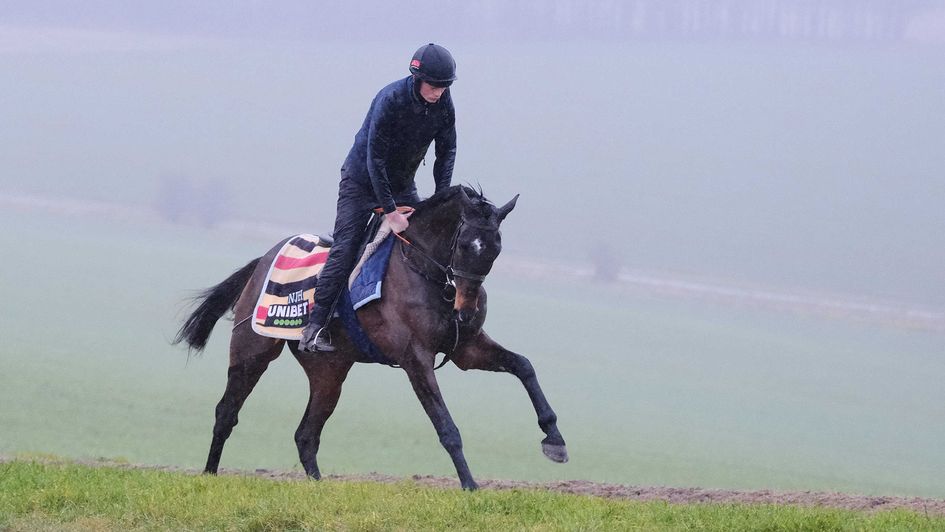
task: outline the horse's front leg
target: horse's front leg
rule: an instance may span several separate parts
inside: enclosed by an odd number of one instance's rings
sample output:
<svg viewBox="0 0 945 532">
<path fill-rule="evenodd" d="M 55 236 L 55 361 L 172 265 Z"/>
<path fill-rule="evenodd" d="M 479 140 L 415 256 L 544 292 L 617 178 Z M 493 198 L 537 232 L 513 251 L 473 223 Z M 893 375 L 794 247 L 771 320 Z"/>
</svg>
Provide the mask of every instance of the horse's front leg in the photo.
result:
<svg viewBox="0 0 945 532">
<path fill-rule="evenodd" d="M 507 350 L 489 337 L 483 330 L 477 335 L 458 346 L 452 357 L 455 364 L 463 370 L 474 369 L 511 373 L 520 379 L 530 398 L 537 414 L 539 426 L 546 435 L 542 442 L 542 451 L 551 460 L 561 463 L 568 462 L 568 457 L 565 442 L 557 427 L 557 417 L 544 395 L 532 365 L 526 357 Z"/>
<path fill-rule="evenodd" d="M 453 421 L 440 392 L 433 368 L 433 357 L 431 352 L 427 357 L 419 354 L 408 354 L 402 366 L 409 378 L 414 390 L 424 409 L 431 420 L 437 432 L 440 442 L 449 454 L 455 466 L 462 488 L 466 490 L 477 490 L 478 486 L 472 477 L 463 453 L 461 437 L 458 429 Z"/>
</svg>

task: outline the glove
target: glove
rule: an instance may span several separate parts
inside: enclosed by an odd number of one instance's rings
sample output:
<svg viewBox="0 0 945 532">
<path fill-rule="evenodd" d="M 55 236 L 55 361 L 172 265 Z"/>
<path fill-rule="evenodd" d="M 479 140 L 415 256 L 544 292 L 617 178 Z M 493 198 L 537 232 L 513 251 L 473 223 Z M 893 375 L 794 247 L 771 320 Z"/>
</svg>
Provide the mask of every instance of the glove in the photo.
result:
<svg viewBox="0 0 945 532">
<path fill-rule="evenodd" d="M 397 211 L 395 211 L 385 214 L 385 219 L 388 223 L 394 233 L 400 233 L 407 229 L 409 223 L 405 215 Z"/>
</svg>

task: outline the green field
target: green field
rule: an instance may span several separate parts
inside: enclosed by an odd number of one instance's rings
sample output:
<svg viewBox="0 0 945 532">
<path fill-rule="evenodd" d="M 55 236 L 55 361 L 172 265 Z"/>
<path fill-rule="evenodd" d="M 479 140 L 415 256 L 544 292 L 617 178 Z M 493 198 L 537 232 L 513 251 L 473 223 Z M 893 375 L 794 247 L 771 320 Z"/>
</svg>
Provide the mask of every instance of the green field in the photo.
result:
<svg viewBox="0 0 945 532">
<path fill-rule="evenodd" d="M 446 399 L 463 436 L 467 458 L 476 477 L 530 480 L 581 479 L 629 484 L 840 491 L 945 497 L 945 443 L 942 337 L 937 335 L 702 304 L 609 294 L 605 286 L 570 284 L 534 284 L 498 274 L 488 280 L 490 311 L 487 328 L 495 338 L 532 359 L 568 444 L 572 462 L 560 466 L 545 459 L 538 448 L 541 435 L 525 393 L 514 377 L 445 368 L 438 373 Z M 227 322 L 221 322 L 202 358 L 189 358 L 183 349 L 168 345 L 185 310 L 182 300 L 193 290 L 214 284 L 284 235 L 262 242 L 168 225 L 145 227 L 112 222 L 0 212 L 0 281 L 6 301 L 0 323 L 0 454 L 45 453 L 77 458 L 107 457 L 141 463 L 202 467 L 210 439 L 214 408 L 225 386 Z M 352 370 L 336 413 L 326 426 L 319 458 L 323 473 L 455 474 L 402 371 L 363 364 Z M 222 467 L 299 469 L 292 435 L 305 407 L 307 388 L 303 373 L 288 353 L 273 364 L 247 403 L 223 456 Z"/>
<path fill-rule="evenodd" d="M 0 464 L 0 528 L 13 530 L 60 529 L 103 530 L 352 530 L 715 530 L 726 531 L 749 530 L 945 530 L 945 519 L 904 511 L 881 512 L 873 515 L 823 508 L 722 504 L 673 505 L 662 502 L 629 502 L 529 490 L 465 492 L 422 487 L 408 480 L 395 485 L 352 482 L 280 482 L 247 477 L 196 477 L 175 473 L 20 462 Z"/>
</svg>

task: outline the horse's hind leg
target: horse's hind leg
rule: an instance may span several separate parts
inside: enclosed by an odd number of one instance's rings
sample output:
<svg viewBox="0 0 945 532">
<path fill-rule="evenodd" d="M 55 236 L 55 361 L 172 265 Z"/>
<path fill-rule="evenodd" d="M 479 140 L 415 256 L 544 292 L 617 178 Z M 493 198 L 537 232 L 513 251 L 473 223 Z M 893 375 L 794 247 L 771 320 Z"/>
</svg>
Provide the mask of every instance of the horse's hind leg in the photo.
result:
<svg viewBox="0 0 945 532">
<path fill-rule="evenodd" d="M 337 404 L 345 378 L 354 362 L 337 355 L 300 353 L 294 345 L 290 344 L 294 355 L 305 370 L 309 379 L 310 391 L 309 401 L 302 419 L 295 434 L 295 438 L 300 460 L 308 476 L 317 479 L 321 477 L 317 462 L 317 454 L 320 443 L 320 435 L 327 420 L 333 412 Z"/>
<path fill-rule="evenodd" d="M 557 427 L 557 417 L 544 395 L 532 365 L 526 357 L 507 350 L 489 337 L 485 331 L 481 331 L 478 335 L 459 346 L 451 358 L 457 366 L 464 370 L 473 369 L 510 373 L 519 378 L 526 390 L 536 411 L 539 426 L 546 435 L 542 442 L 543 453 L 550 459 L 556 462 L 563 463 L 569 460 L 564 440 Z"/>
<path fill-rule="evenodd" d="M 278 357 L 283 348 L 285 341 L 260 336 L 253 333 L 239 334 L 234 330 L 230 347 L 231 358 L 226 389 L 216 408 L 216 415 L 212 441 L 204 473 L 216 474 L 225 442 L 238 422 L 238 414 L 245 401 L 272 360 Z M 249 328 L 248 324 L 241 327 Z"/>
</svg>

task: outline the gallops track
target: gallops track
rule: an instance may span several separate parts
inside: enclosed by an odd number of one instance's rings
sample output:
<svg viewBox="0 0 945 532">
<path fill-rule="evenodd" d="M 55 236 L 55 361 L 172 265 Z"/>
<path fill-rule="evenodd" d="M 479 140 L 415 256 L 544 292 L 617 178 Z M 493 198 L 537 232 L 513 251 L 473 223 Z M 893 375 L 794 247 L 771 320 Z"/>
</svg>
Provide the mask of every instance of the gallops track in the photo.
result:
<svg viewBox="0 0 945 532">
<path fill-rule="evenodd" d="M 600 483 L 580 480 L 567 480 L 538 483 L 521 481 L 476 479 L 481 489 L 494 490 L 531 489 L 570 494 L 639 501 L 663 501 L 674 504 L 712 503 L 717 504 L 762 504 L 836 508 L 840 509 L 872 512 L 886 510 L 903 509 L 930 515 L 945 515 L 945 500 L 915 497 L 876 496 L 814 491 L 786 492 L 771 490 L 734 490 L 685 487 L 636 486 Z M 300 471 L 285 471 L 262 469 L 251 471 L 220 468 L 220 475 L 243 475 L 279 481 L 306 481 L 307 477 Z M 108 467 L 175 472 L 194 475 L 201 474 L 199 470 L 168 466 L 156 466 L 98 461 L 62 461 L 96 467 Z M 329 481 L 397 483 L 409 479 L 375 473 L 360 475 L 326 475 L 322 478 Z M 460 489 L 456 478 L 415 475 L 408 478 L 422 486 L 446 489 Z M 10 461 L 8 457 L 0 456 L 0 463 Z"/>
</svg>

